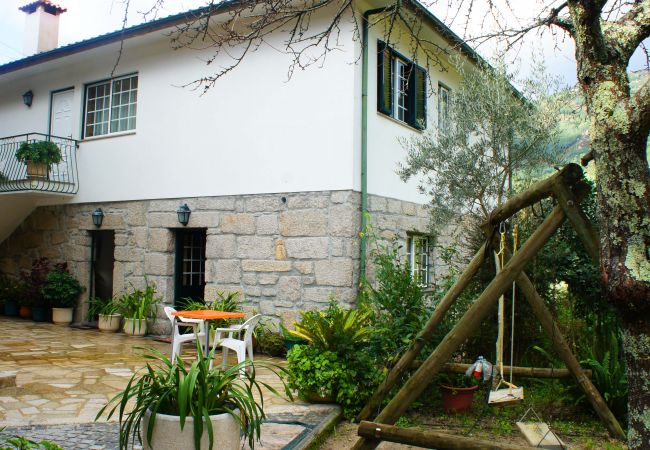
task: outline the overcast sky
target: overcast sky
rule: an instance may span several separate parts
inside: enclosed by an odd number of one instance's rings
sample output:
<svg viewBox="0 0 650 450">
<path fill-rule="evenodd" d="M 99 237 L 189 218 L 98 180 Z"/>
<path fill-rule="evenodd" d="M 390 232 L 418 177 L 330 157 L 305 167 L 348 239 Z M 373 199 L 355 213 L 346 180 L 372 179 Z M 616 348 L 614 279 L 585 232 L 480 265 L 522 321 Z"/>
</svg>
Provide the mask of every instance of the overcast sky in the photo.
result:
<svg viewBox="0 0 650 450">
<path fill-rule="evenodd" d="M 124 4 L 121 0 L 53 0 L 68 11 L 61 16 L 59 41 L 61 45 L 82 40 L 119 29 L 122 21 Z M 557 74 L 566 84 L 575 85 L 575 65 L 572 40 L 559 35 L 553 36 L 547 31 L 543 35 L 531 34 L 515 54 L 510 53 L 510 58 L 518 57 L 521 68 L 521 73 L 525 75 L 533 53 L 543 53 L 550 73 Z M 17 9 L 31 0 L 0 0 L 0 65 L 23 57 L 23 39 L 25 14 Z M 434 13 L 460 35 L 464 34 L 465 26 L 461 15 L 452 23 L 452 15 L 447 5 L 448 0 L 443 0 L 431 7 Z M 160 12 L 159 17 L 179 12 L 204 5 L 207 0 L 167 0 L 164 4 L 164 10 Z M 532 18 L 526 15 L 540 9 L 534 5 L 541 0 L 527 0 L 523 2 L 509 2 L 515 5 L 519 3 L 525 6 L 515 6 L 517 16 L 513 15 L 505 18 L 509 23 L 525 23 Z M 129 26 L 143 21 L 141 12 L 149 9 L 155 0 L 132 0 L 129 18 Z M 487 16 L 483 10 L 473 12 L 474 22 L 469 24 L 468 33 L 475 35 L 491 26 L 481 19 Z M 638 50 L 630 66 L 634 70 L 644 68 L 644 57 Z M 495 51 L 494 43 L 479 47 L 479 53 L 489 59 Z"/>
</svg>

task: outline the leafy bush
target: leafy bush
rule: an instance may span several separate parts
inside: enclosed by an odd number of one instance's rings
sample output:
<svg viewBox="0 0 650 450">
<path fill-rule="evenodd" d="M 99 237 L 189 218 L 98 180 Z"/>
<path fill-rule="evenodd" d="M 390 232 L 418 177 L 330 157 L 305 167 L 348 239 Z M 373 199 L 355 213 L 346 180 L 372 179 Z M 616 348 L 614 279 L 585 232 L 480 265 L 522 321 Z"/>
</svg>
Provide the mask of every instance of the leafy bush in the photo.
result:
<svg viewBox="0 0 650 450">
<path fill-rule="evenodd" d="M 44 298 L 50 302 L 53 307 L 58 308 L 68 308 L 76 306 L 77 297 L 81 294 L 82 289 L 79 283 L 69 272 L 58 269 L 48 273 L 46 282 L 41 291 Z"/>
<path fill-rule="evenodd" d="M 357 413 L 374 391 L 381 378 L 381 374 L 369 352 L 363 348 L 372 332 L 369 326 L 370 312 L 362 309 L 346 310 L 339 305 L 332 298 L 327 309 L 320 311 L 311 311 L 303 313 L 301 322 L 294 324 L 296 329 L 288 332 L 293 336 L 307 340 L 307 345 L 295 345 L 288 353 L 289 385 L 297 390 L 302 398 L 308 399 L 313 396 L 320 397 L 329 397 L 341 405 L 347 418 L 352 418 Z"/>
<path fill-rule="evenodd" d="M 352 419 L 356 415 L 374 392 L 382 377 L 382 373 L 377 369 L 371 357 L 365 351 L 353 351 L 342 355 L 332 351 L 323 351 L 311 345 L 296 345 L 289 352 L 287 356 L 289 376 L 288 381 L 291 388 L 297 390 L 300 397 L 306 400 L 312 399 L 313 397 L 330 398 L 343 407 L 345 418 Z"/>
<path fill-rule="evenodd" d="M 21 271 L 20 276 L 19 286 L 15 286 L 20 290 L 20 296 L 15 298 L 19 300 L 21 305 L 27 306 L 46 307 L 48 302 L 42 291 L 47 282 L 48 276 L 52 269 L 63 272 L 67 272 L 67 264 L 63 263 L 57 264 L 53 267 L 49 259 L 44 257 L 33 260 L 31 269 Z"/>
<path fill-rule="evenodd" d="M 285 346 L 284 348 L 285 341 L 284 337 L 281 333 L 268 330 L 264 332 L 259 334 L 258 341 L 258 345 L 261 352 L 271 356 L 281 356 L 284 354 Z"/>
<path fill-rule="evenodd" d="M 17 159 L 22 162 L 31 161 L 35 163 L 41 163 L 46 164 L 59 163 L 62 159 L 61 151 L 55 143 L 50 141 L 38 141 L 34 142 L 23 142 L 15 154 Z"/>
<path fill-rule="evenodd" d="M 276 374 L 284 370 L 271 364 L 253 363 L 248 360 L 224 370 L 210 369 L 209 364 L 214 352 L 204 356 L 197 341 L 197 358 L 188 369 L 180 355 L 173 364 L 165 355 L 154 349 L 149 349 L 145 356 L 149 361 L 144 369 L 132 376 L 123 392 L 119 393 L 97 413 L 96 420 L 112 405 L 107 418 L 108 421 L 117 411 L 119 415 L 120 427 L 120 449 L 132 446 L 136 439 L 142 444 L 141 428 L 143 416 L 147 410 L 151 411 L 152 417 L 145 431 L 147 442 L 151 442 L 156 413 L 179 416 L 182 429 L 185 425 L 187 417 L 193 417 L 195 444 L 196 450 L 200 449 L 199 439 L 206 428 L 210 439 L 210 448 L 213 448 L 213 434 L 211 421 L 197 420 L 206 416 L 228 413 L 240 424 L 244 436 L 248 439 L 249 446 L 254 449 L 254 442 L 259 439 L 261 431 L 260 424 L 266 417 L 263 408 L 263 400 L 255 401 L 254 394 L 264 388 L 277 395 L 278 393 L 272 386 L 256 379 L 256 367 L 264 367 Z M 125 409 L 127 402 L 133 402 L 133 408 Z M 285 386 L 285 394 L 291 399 L 291 394 Z"/>
<path fill-rule="evenodd" d="M 0 450 L 63 450 L 61 447 L 47 440 L 42 440 L 38 442 L 28 439 L 22 436 L 8 435 L 4 434 L 0 434 Z"/>
<path fill-rule="evenodd" d="M 400 248 L 396 242 L 386 245 L 379 245 L 372 251 L 371 256 L 375 272 L 375 284 L 365 283 L 360 302 L 371 310 L 371 327 L 373 331 L 370 340 L 371 351 L 379 360 L 381 365 L 388 365 L 392 359 L 398 355 L 401 349 L 409 345 L 413 339 L 421 329 L 429 315 L 421 287 L 412 279 L 409 265 L 401 260 L 399 254 Z"/>
</svg>

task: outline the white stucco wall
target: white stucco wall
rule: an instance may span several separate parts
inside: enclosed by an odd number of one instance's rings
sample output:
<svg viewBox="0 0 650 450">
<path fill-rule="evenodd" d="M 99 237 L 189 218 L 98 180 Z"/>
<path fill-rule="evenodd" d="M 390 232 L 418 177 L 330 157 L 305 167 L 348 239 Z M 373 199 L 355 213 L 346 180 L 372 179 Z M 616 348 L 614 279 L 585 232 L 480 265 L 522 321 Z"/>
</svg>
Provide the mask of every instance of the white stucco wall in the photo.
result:
<svg viewBox="0 0 650 450">
<path fill-rule="evenodd" d="M 342 32 L 339 41 L 342 50 L 329 54 L 324 68 L 313 66 L 303 71 L 297 70 L 287 83 L 288 57 L 267 46 L 249 55 L 239 67 L 222 79 L 207 94 L 180 87 L 207 72 L 202 60 L 209 54 L 190 50 L 170 51 L 168 38 L 159 33 L 127 40 L 116 75 L 137 72 L 139 77 L 136 133 L 81 141 L 78 153 L 80 190 L 69 202 L 73 203 L 198 196 L 349 189 L 353 187 L 353 148 L 355 77 L 354 71 L 355 47 L 351 33 Z M 84 85 L 107 78 L 114 64 L 119 44 L 112 44 L 0 77 L 0 137 L 34 131 L 47 133 L 51 91 L 75 86 L 74 138 L 81 137 Z M 34 93 L 33 107 L 23 106 L 21 95 L 30 88 Z M 273 44 L 282 45 L 279 37 Z"/>
<path fill-rule="evenodd" d="M 398 163 L 405 161 L 406 151 L 399 140 L 422 135 L 423 131 L 419 131 L 399 121 L 377 111 L 377 40 L 387 41 L 384 27 L 375 26 L 370 28 L 369 33 L 368 141 L 368 194 L 377 195 L 425 204 L 430 200 L 427 196 L 419 194 L 417 188 L 418 180 L 412 179 L 405 183 L 397 176 Z M 445 70 L 433 65 L 427 68 L 430 79 L 427 85 L 427 131 L 437 127 L 438 103 L 437 87 L 439 82 L 454 90 L 458 88 L 460 81 L 458 73 L 446 63 L 448 58 L 441 54 L 441 58 L 445 65 Z M 395 30 L 391 38 L 391 46 L 408 58 L 412 58 L 411 42 L 407 34 Z M 428 38 L 439 45 L 443 50 L 449 46 L 439 35 L 432 33 Z M 359 94 L 355 96 L 358 111 L 361 111 L 361 81 L 356 84 Z M 360 189 L 361 181 L 359 174 L 355 178 L 355 189 Z M 359 143 L 355 156 L 356 162 L 361 160 Z M 418 64 L 422 65 L 426 58 L 421 53 L 418 57 Z M 358 80 L 361 76 L 360 67 L 358 70 Z M 371 23 L 377 18 L 371 18 Z"/>
</svg>

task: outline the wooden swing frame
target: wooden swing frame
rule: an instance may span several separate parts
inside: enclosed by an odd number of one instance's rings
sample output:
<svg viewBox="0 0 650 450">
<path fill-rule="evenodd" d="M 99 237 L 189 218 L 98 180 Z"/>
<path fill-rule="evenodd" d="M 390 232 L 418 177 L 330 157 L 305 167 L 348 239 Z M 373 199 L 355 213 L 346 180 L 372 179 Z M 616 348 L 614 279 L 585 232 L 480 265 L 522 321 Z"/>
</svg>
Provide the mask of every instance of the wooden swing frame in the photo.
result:
<svg viewBox="0 0 650 450">
<path fill-rule="evenodd" d="M 451 356 L 482 323 L 489 315 L 501 295 L 515 282 L 551 340 L 554 350 L 561 358 L 612 437 L 625 439 L 622 428 L 572 352 L 548 308 L 523 269 L 568 218 L 593 261 L 599 262 L 598 236 L 579 205 L 592 188 L 584 181 L 582 168 L 576 164 L 569 164 L 551 176 L 535 184 L 525 191 L 513 197 L 493 211 L 481 227 L 486 236 L 486 241 L 435 309 L 431 317 L 358 415 L 357 422 L 361 422 L 358 433 L 360 437 L 353 450 L 374 450 L 382 440 L 393 440 L 397 427 L 392 426 L 429 385 L 435 374 L 441 371 Z M 499 224 L 524 209 L 548 197 L 554 197 L 558 203 L 514 256 L 506 246 L 506 264 L 436 348 L 408 379 L 397 393 L 377 416 L 374 422 L 366 422 L 381 405 L 384 398 L 407 372 L 450 308 L 477 272 L 495 245 Z M 426 433 L 426 440 L 421 432 L 400 428 L 398 435 L 401 443 L 440 448 L 483 448 L 475 440 L 447 435 L 442 441 L 438 433 Z M 491 448 L 512 448 L 491 442 Z"/>
</svg>

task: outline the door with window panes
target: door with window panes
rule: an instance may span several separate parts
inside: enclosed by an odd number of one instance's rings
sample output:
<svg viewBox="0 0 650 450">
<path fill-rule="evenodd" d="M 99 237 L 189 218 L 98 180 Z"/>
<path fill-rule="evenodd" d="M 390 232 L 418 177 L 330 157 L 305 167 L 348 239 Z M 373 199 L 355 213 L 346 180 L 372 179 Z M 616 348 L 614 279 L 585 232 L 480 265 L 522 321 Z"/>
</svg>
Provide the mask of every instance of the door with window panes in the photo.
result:
<svg viewBox="0 0 650 450">
<path fill-rule="evenodd" d="M 175 277 L 175 297 L 174 301 L 175 305 L 182 304 L 181 300 L 188 297 L 196 300 L 203 299 L 204 295 L 205 279 L 205 257 L 206 229 L 177 229 L 176 234 Z"/>
</svg>

